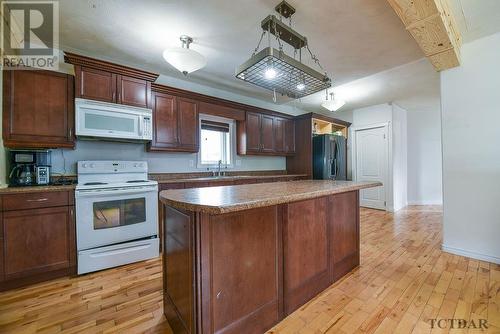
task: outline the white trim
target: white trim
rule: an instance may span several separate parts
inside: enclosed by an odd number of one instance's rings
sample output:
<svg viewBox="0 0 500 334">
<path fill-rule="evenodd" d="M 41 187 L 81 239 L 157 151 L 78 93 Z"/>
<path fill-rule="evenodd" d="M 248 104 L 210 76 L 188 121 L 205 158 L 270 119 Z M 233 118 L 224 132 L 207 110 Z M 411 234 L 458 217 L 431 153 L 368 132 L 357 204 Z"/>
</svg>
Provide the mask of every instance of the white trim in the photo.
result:
<svg viewBox="0 0 500 334">
<path fill-rule="evenodd" d="M 441 200 L 434 201 L 422 200 L 414 200 L 416 201 L 409 200 L 407 203 L 407 205 L 443 205 L 443 201 Z"/>
<path fill-rule="evenodd" d="M 356 141 L 356 131 L 360 131 L 379 128 L 385 128 L 385 133 L 387 137 L 387 170 L 385 174 L 385 179 L 383 183 L 385 188 L 385 209 L 387 211 L 394 212 L 392 196 L 388 196 L 390 191 L 392 194 L 392 132 L 391 123 L 389 120 L 388 122 L 378 123 L 354 127 L 350 128 L 351 147 L 352 145 L 351 154 L 351 176 L 353 181 L 357 182 L 357 160 L 356 156 L 357 152 Z M 379 208 L 383 210 L 384 208 Z"/>
<path fill-rule="evenodd" d="M 217 122 L 228 123 L 229 125 L 229 135 L 231 155 L 231 160 L 229 164 L 222 165 L 226 168 L 234 168 L 235 164 L 236 154 L 236 139 L 235 124 L 235 120 L 227 118 L 216 116 L 204 114 L 199 114 L 199 129 L 198 129 L 201 139 L 201 120 L 208 120 Z M 216 168 L 219 166 L 216 164 L 201 164 L 201 144 L 198 151 L 197 156 L 197 168 L 206 170 L 212 168 Z"/>
<path fill-rule="evenodd" d="M 446 246 L 447 245 L 442 244 L 442 250 L 446 252 L 475 259 L 489 262 L 493 263 L 500 264 L 500 258 L 498 257 L 483 254 L 458 248 Z"/>
</svg>

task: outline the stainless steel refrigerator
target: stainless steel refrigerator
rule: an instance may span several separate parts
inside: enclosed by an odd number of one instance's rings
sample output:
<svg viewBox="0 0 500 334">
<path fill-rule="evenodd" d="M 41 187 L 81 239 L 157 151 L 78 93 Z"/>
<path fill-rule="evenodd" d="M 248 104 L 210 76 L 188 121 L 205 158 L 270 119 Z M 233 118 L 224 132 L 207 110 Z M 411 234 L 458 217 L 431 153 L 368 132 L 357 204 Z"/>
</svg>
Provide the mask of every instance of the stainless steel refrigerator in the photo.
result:
<svg viewBox="0 0 500 334">
<path fill-rule="evenodd" d="M 347 147 L 346 138 L 342 136 L 328 134 L 318 135 L 313 137 L 313 179 L 322 179 L 347 180 Z"/>
</svg>

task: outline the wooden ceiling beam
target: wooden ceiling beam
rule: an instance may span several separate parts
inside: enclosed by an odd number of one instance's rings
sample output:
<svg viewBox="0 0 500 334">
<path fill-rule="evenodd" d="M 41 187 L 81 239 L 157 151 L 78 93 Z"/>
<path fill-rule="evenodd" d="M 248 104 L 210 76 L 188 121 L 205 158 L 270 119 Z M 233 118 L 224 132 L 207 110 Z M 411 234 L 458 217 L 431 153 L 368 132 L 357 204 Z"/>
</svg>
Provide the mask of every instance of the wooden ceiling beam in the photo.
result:
<svg viewBox="0 0 500 334">
<path fill-rule="evenodd" d="M 461 37 L 449 4 L 447 0 L 387 0 L 402 21 L 406 28 L 414 38 L 427 58 L 428 58 L 438 72 L 439 71 L 455 67 L 460 65 L 460 57 Z"/>
</svg>

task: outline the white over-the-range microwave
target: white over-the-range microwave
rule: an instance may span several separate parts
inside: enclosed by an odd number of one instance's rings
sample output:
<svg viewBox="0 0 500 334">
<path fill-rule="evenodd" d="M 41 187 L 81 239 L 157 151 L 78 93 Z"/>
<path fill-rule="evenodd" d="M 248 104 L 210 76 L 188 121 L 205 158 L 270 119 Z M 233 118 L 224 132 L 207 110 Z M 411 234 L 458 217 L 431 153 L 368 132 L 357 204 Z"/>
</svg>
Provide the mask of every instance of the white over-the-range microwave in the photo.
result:
<svg viewBox="0 0 500 334">
<path fill-rule="evenodd" d="M 112 140 L 129 141 L 148 141 L 152 140 L 152 130 L 153 122 L 151 109 L 97 101 L 85 99 L 75 98 L 75 110 L 76 136 L 91 138 L 104 138 Z"/>
</svg>

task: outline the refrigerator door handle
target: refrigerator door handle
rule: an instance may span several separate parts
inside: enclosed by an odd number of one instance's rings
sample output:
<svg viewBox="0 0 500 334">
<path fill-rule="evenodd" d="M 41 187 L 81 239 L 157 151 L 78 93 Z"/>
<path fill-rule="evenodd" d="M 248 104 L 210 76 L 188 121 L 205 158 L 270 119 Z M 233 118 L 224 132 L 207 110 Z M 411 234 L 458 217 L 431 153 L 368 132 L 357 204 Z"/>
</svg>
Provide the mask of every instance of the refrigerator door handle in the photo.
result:
<svg viewBox="0 0 500 334">
<path fill-rule="evenodd" d="M 331 151 L 333 163 L 332 166 L 333 169 L 331 174 L 332 174 L 333 179 L 336 179 L 337 177 L 337 144 L 335 139 L 331 141 Z"/>
</svg>

